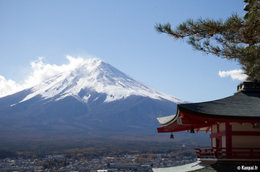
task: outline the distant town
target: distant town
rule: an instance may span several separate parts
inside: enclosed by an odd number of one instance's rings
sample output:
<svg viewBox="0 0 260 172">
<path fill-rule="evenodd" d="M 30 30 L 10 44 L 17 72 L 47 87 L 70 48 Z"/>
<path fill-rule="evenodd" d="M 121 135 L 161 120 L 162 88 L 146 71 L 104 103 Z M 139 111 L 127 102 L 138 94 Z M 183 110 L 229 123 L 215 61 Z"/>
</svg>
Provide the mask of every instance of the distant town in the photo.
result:
<svg viewBox="0 0 260 172">
<path fill-rule="evenodd" d="M 166 142 L 148 142 L 136 141 L 103 143 L 97 142 L 90 145 L 61 148 L 58 144 L 54 147 L 42 146 L 42 150 L 40 147 L 34 147 L 37 145 L 29 145 L 25 148 L 21 147 L 13 147 L 13 153 L 10 148 L 4 150 L 0 150 L 0 171 L 17 171 L 21 172 L 34 171 L 42 172 L 49 171 L 70 171 L 87 172 L 124 171 L 152 171 L 152 168 L 172 167 L 189 163 L 196 161 L 196 156 L 194 148 L 200 146 L 193 142 L 184 141 L 182 143 L 176 140 L 175 142 L 170 141 Z"/>
<path fill-rule="evenodd" d="M 173 151 L 170 153 L 160 153 L 155 154 L 151 153 L 141 154 L 128 154 L 109 156 L 103 156 L 91 159 L 88 159 L 81 154 L 77 154 L 75 157 L 70 155 L 60 154 L 46 155 L 45 157 L 37 158 L 27 158 L 22 156 L 15 158 L 6 158 L 0 160 L 0 171 L 34 171 L 38 172 L 51 171 L 75 171 L 83 172 L 88 171 L 92 172 L 96 171 L 100 172 L 111 171 L 152 171 L 152 168 L 167 167 L 175 166 L 190 163 L 196 161 L 195 155 L 191 153 L 185 153 L 176 155 Z"/>
</svg>

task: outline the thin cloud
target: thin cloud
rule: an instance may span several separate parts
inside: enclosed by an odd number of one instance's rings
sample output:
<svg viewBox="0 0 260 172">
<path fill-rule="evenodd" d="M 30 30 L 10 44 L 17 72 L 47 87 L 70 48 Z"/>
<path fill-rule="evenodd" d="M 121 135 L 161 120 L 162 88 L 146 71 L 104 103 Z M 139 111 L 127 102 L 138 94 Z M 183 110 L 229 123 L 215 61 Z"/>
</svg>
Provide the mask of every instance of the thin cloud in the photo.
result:
<svg viewBox="0 0 260 172">
<path fill-rule="evenodd" d="M 18 90 L 20 90 L 22 86 L 16 83 L 15 81 L 6 79 L 4 76 L 0 75 L 0 97 L 1 97 L 14 93 Z"/>
<path fill-rule="evenodd" d="M 66 64 L 59 65 L 53 64 L 48 64 L 43 62 L 44 58 L 39 56 L 38 60 L 31 62 L 31 71 L 32 71 L 25 79 L 22 83 L 23 84 L 19 84 L 15 81 L 10 79 L 6 79 L 4 76 L 0 75 L 0 97 L 3 97 L 14 93 L 25 89 L 30 88 L 38 84 L 39 84 L 47 79 L 60 73 L 66 72 L 70 72 L 72 70 L 76 68 L 83 63 L 85 59 L 80 57 L 75 58 L 75 57 L 70 56 L 66 56 L 69 62 Z"/>
<path fill-rule="evenodd" d="M 240 69 L 239 70 L 235 70 L 223 71 L 219 71 L 218 75 L 222 78 L 229 77 L 233 78 L 231 79 L 234 80 L 239 80 L 243 81 L 244 80 L 248 77 L 245 73 L 244 75 L 244 71 Z"/>
</svg>

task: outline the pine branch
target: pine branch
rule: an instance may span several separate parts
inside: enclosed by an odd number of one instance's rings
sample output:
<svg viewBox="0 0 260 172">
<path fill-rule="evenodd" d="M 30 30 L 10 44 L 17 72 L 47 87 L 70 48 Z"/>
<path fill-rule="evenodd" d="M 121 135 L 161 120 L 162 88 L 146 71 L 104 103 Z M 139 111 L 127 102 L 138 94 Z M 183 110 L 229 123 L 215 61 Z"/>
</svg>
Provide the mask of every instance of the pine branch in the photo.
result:
<svg viewBox="0 0 260 172">
<path fill-rule="evenodd" d="M 224 21 L 220 20 L 216 20 L 206 19 L 207 20 L 200 19 L 196 21 L 190 19 L 173 29 L 169 23 L 163 25 L 158 23 L 156 26 L 156 30 L 160 33 L 165 33 L 174 38 L 175 39 L 184 39 L 194 48 L 207 54 L 213 54 L 217 56 L 231 60 L 237 60 L 242 66 L 246 73 L 249 77 L 248 79 L 254 79 L 260 80 L 260 56 L 259 58 L 260 50 L 260 12 L 259 7 L 260 5 L 259 0 L 250 0 L 249 12 L 244 20 L 236 14 L 233 15 Z"/>
</svg>

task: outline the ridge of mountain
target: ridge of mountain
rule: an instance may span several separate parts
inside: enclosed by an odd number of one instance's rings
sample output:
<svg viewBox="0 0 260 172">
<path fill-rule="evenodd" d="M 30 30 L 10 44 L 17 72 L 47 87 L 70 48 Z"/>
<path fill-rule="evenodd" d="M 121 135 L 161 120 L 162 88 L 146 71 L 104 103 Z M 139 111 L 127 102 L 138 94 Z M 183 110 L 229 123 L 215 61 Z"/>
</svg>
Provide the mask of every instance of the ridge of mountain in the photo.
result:
<svg viewBox="0 0 260 172">
<path fill-rule="evenodd" d="M 109 102 L 124 98 L 133 95 L 138 95 L 155 99 L 164 99 L 172 101 L 176 103 L 182 103 L 183 101 L 168 95 L 146 86 L 142 83 L 138 82 L 110 65 L 97 58 L 94 58 L 85 60 L 83 64 L 66 72 L 61 73 L 56 75 L 42 83 L 31 88 L 31 93 L 18 103 L 26 101 L 40 94 L 44 99 L 49 99 L 55 97 L 56 101 L 64 98 L 67 96 L 73 96 L 80 101 L 87 102 L 91 95 L 86 95 L 81 97 L 77 94 L 83 89 L 87 89 L 92 90 L 98 93 L 103 93 L 107 94 L 106 98 L 104 102 Z"/>
<path fill-rule="evenodd" d="M 158 125 L 156 118 L 158 117 L 172 114 L 176 112 L 176 104 L 184 102 L 183 101 L 167 95 L 136 81 L 127 75 L 99 59 L 94 58 L 85 60 L 81 63 L 72 68 L 51 77 L 39 84 L 11 95 L 0 98 L 0 134 L 1 138 L 7 138 L 11 137 L 16 138 L 20 137 L 25 138 L 36 136 L 55 137 L 83 136 L 94 137 L 106 135 L 121 136 L 127 137 L 132 136 L 136 136 L 143 137 L 144 135 L 153 137 L 157 135 L 156 128 Z"/>
</svg>

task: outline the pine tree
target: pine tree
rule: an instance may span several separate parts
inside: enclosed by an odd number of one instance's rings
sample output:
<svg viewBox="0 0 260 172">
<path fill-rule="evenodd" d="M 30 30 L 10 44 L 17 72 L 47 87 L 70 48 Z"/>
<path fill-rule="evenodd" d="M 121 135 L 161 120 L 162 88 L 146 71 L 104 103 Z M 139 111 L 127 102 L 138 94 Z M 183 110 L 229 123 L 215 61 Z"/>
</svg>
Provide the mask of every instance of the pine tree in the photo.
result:
<svg viewBox="0 0 260 172">
<path fill-rule="evenodd" d="M 200 19 L 195 21 L 190 19 L 185 22 L 181 24 L 173 30 L 169 23 L 163 25 L 161 24 L 156 25 L 157 31 L 161 33 L 165 33 L 171 36 L 176 39 L 186 39 L 189 44 L 197 50 L 202 51 L 208 54 L 211 54 L 231 60 L 237 60 L 242 66 L 245 72 L 248 76 L 247 80 L 256 80 L 260 81 L 260 56 L 259 58 L 260 50 L 260 0 L 244 0 L 247 4 L 243 9 L 248 12 L 242 18 L 235 14 L 230 17 L 224 21 L 220 20 L 204 19 Z"/>
</svg>

